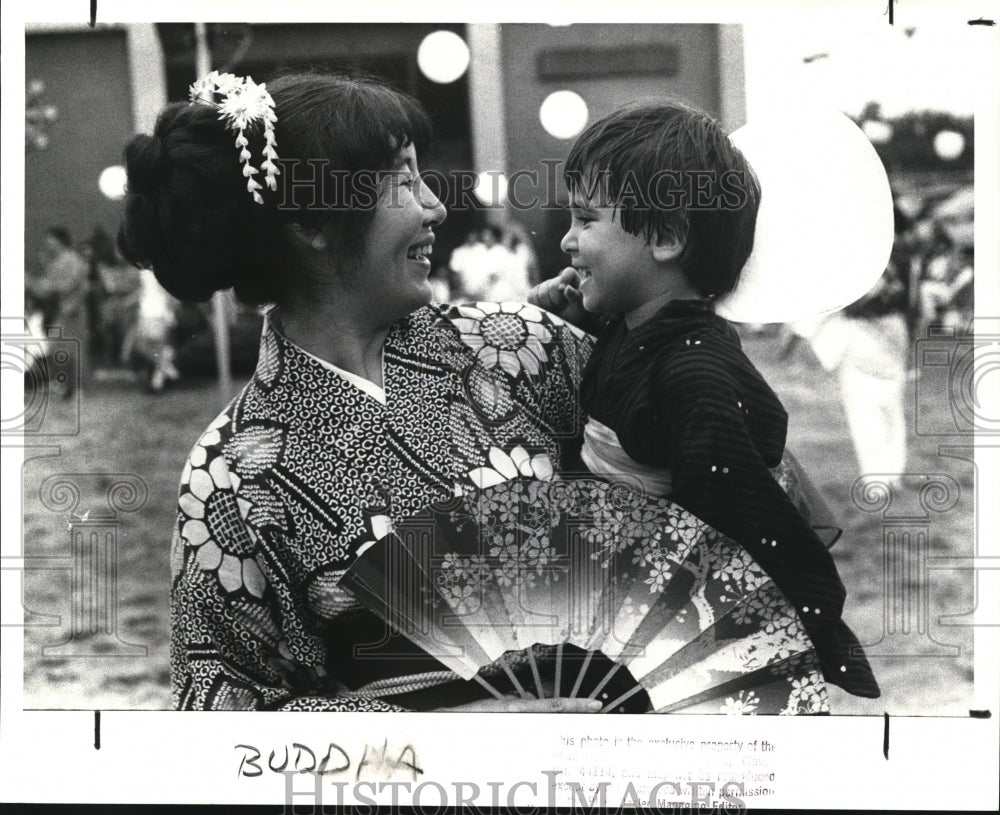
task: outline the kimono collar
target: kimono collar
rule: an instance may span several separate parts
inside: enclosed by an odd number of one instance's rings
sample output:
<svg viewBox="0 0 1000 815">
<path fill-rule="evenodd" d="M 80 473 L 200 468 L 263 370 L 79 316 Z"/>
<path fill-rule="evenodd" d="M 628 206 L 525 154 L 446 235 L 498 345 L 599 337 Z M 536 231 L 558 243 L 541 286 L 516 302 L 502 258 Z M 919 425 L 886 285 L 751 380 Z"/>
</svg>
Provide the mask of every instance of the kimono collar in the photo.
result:
<svg viewBox="0 0 1000 815">
<path fill-rule="evenodd" d="M 670 301 L 646 321 L 632 329 L 627 328 L 623 315 L 618 315 L 612 320 L 612 325 L 627 336 L 629 342 L 649 340 L 654 338 L 659 341 L 667 341 L 695 330 L 717 324 L 723 320 L 715 314 L 713 302 L 706 299 L 685 299 Z"/>
</svg>

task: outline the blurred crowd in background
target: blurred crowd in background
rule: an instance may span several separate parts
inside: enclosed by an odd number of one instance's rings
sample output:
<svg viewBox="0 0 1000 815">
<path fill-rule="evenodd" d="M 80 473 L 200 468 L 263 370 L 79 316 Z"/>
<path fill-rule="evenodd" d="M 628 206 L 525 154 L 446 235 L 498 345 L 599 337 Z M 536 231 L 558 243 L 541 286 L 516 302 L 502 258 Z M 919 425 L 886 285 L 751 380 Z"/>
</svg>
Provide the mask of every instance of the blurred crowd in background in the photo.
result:
<svg viewBox="0 0 1000 815">
<path fill-rule="evenodd" d="M 54 337 L 79 341 L 80 355 L 74 368 L 79 375 L 54 389 L 66 398 L 72 395 L 77 384 L 126 379 L 154 394 L 185 376 L 200 376 L 217 374 L 212 325 L 213 313 L 211 303 L 183 303 L 170 295 L 159 285 L 152 270 L 135 268 L 123 260 L 112 237 L 98 225 L 87 238 L 75 244 L 66 228 L 54 225 L 47 230 L 35 264 L 25 270 L 25 312 L 27 327 L 32 337 L 42 341 Z M 251 371 L 256 361 L 262 318 L 254 309 L 243 306 L 230 297 L 225 304 L 232 350 L 232 366 L 243 374 Z M 46 377 L 45 349 L 26 355 L 29 376 Z"/>
<path fill-rule="evenodd" d="M 75 246 L 67 229 L 54 225 L 46 231 L 36 267 L 25 271 L 25 306 L 29 330 L 36 337 L 52 336 L 51 329 L 57 329 L 61 338 L 76 340 L 80 343 L 79 373 L 81 382 L 85 383 L 109 369 L 129 369 L 153 392 L 162 391 L 168 382 L 179 380 L 180 374 L 175 363 L 179 304 L 162 289 L 151 270 L 134 268 L 122 259 L 113 240 L 102 228 L 96 227 L 90 236 Z M 70 396 L 77 382 L 70 380 L 65 386 L 63 396 Z"/>
<path fill-rule="evenodd" d="M 437 268 L 432 278 L 435 300 L 442 302 L 481 301 L 523 301 L 531 287 L 541 281 L 537 257 L 529 239 L 520 225 L 513 223 L 505 229 L 490 224 L 468 233 L 465 242 L 453 251 L 446 265 Z"/>
<path fill-rule="evenodd" d="M 881 474 L 885 483 L 897 483 L 909 465 L 909 425 L 906 409 L 911 382 L 916 374 L 915 340 L 929 336 L 960 336 L 973 319 L 973 198 L 971 186 L 950 184 L 894 194 L 894 241 L 886 270 L 868 293 L 841 311 L 778 327 L 782 340 L 777 359 L 786 361 L 801 339 L 806 340 L 821 367 L 836 377 L 860 473 Z"/>
<path fill-rule="evenodd" d="M 36 262 L 25 271 L 26 313 L 31 333 L 41 340 L 55 327 L 63 338 L 79 339 L 82 350 L 80 372 L 82 382 L 127 376 L 152 392 L 159 392 L 183 375 L 213 374 L 215 363 L 211 325 L 213 314 L 210 304 L 187 304 L 176 301 L 160 287 L 151 271 L 132 268 L 119 255 L 113 239 L 100 227 L 76 244 L 65 228 L 53 225 L 47 232 Z M 897 193 L 895 200 L 897 234 L 892 259 L 879 285 L 866 297 L 845 311 L 845 317 L 873 320 L 890 312 L 902 315 L 910 340 L 925 335 L 929 325 L 944 325 L 959 330 L 971 322 L 973 306 L 973 192 L 971 184 L 952 184 L 928 185 Z M 489 223 L 469 232 L 464 243 L 435 268 L 430 278 L 436 302 L 458 302 L 474 300 L 523 301 L 531 287 L 560 269 L 541 269 L 530 237 L 520 225 L 513 221 L 502 228 Z M 231 300 L 227 306 L 234 369 L 245 374 L 254 366 L 260 329 L 260 314 Z M 899 351 L 907 354 L 912 343 L 904 341 Z M 836 238 L 836 226 L 831 224 L 831 238 Z"/>
<path fill-rule="evenodd" d="M 862 318 L 897 313 L 904 318 L 909 341 L 927 335 L 928 326 L 941 326 L 957 331 L 968 327 L 973 317 L 974 263 L 974 195 L 972 185 L 943 184 L 894 194 L 895 239 L 889 263 L 882 277 L 869 293 L 842 311 L 845 317 Z M 836 238 L 834 226 L 831 237 Z"/>
</svg>

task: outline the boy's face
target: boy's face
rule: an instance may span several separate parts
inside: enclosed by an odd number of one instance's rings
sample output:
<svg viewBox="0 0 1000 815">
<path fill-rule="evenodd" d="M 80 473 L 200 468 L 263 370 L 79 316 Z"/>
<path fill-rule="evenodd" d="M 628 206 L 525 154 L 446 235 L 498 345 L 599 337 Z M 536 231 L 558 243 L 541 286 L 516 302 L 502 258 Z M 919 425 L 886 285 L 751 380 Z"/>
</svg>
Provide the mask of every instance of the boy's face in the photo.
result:
<svg viewBox="0 0 1000 815">
<path fill-rule="evenodd" d="M 591 312 L 607 314 L 629 314 L 659 296 L 662 291 L 661 271 L 653 258 L 651 246 L 642 235 L 632 235 L 623 229 L 615 208 L 592 202 L 584 198 L 581 192 L 575 191 L 570 196 L 571 225 L 561 242 L 561 249 L 569 255 L 573 266 L 581 276 L 580 291 L 584 308 Z"/>
</svg>

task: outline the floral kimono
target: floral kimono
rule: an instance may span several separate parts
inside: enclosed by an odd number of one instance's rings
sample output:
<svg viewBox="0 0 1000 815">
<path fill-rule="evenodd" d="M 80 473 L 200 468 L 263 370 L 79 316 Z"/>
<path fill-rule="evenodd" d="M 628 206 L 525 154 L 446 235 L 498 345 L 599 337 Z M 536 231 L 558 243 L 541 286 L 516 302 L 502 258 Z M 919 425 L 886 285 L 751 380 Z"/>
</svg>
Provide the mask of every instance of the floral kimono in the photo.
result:
<svg viewBox="0 0 1000 815">
<path fill-rule="evenodd" d="M 577 391 L 591 340 L 555 317 L 528 305 L 484 303 L 472 306 L 422 308 L 394 325 L 384 345 L 384 393 L 367 388 L 291 343 L 267 321 L 254 378 L 198 440 L 183 471 L 172 555 L 172 671 L 175 707 L 183 709 L 386 710 L 395 706 L 351 690 L 379 678 L 363 649 L 384 639 L 383 626 L 336 584 L 359 552 L 404 518 L 467 487 L 523 476 L 546 478 L 563 464 L 566 446 L 577 442 L 582 426 Z M 408 674 L 413 649 L 398 636 L 399 648 L 387 647 L 400 672 Z M 417 656 L 418 671 L 429 667 Z"/>
</svg>

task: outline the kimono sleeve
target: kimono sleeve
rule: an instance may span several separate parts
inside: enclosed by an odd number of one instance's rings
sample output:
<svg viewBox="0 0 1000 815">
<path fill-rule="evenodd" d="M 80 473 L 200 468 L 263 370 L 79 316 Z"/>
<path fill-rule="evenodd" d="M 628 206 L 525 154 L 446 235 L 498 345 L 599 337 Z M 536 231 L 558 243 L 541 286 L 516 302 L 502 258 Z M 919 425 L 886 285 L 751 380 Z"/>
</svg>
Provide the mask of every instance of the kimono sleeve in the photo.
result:
<svg viewBox="0 0 1000 815">
<path fill-rule="evenodd" d="M 723 377 L 709 376 L 704 365 L 694 364 L 657 371 L 659 443 L 665 451 L 674 484 L 671 499 L 741 545 L 760 563 L 812 627 L 833 623 L 841 617 L 846 593 L 829 551 L 777 481 L 752 439 L 736 388 Z"/>
<path fill-rule="evenodd" d="M 177 522 L 173 539 L 171 609 L 172 614 L 171 667 L 174 707 L 186 710 L 289 710 L 370 711 L 402 709 L 381 700 L 352 695 L 325 673 L 323 649 L 317 638 L 308 636 L 291 593 L 281 582 L 266 543 L 267 532 L 246 521 L 236 490 L 239 478 L 230 472 L 220 449 L 201 443 L 195 449 L 182 475 Z"/>
<path fill-rule="evenodd" d="M 580 329 L 549 313 L 540 310 L 542 324 L 549 336 L 548 341 L 542 344 L 542 361 L 545 369 L 543 401 L 544 415 L 555 438 L 570 442 L 581 436 L 586 417 L 581 405 L 580 388 L 586 365 L 594 346 L 595 338 Z"/>
</svg>

